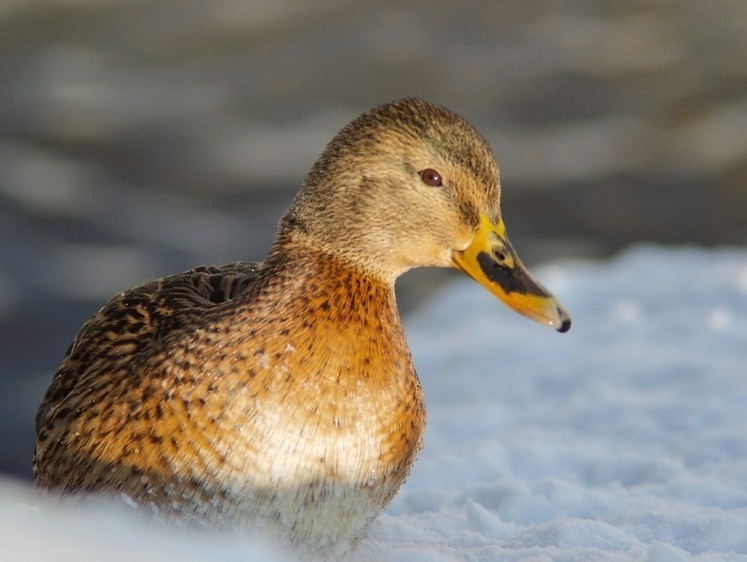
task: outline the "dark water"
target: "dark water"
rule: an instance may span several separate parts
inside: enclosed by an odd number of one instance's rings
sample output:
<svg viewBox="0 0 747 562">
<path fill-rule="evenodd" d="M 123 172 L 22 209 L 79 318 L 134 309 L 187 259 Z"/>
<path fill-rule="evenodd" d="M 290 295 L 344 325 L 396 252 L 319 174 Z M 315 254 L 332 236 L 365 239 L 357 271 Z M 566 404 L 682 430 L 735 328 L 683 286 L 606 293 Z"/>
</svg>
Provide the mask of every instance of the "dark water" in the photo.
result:
<svg viewBox="0 0 747 562">
<path fill-rule="evenodd" d="M 471 120 L 492 142 L 502 168 L 505 216 L 515 245 L 528 263 L 572 257 L 602 258 L 635 241 L 646 240 L 670 244 L 745 245 L 747 232 L 747 3 L 739 1 L 653 0 L 610 3 L 533 1 L 481 3 L 436 2 L 152 1 L 0 2 L 0 417 L 0 471 L 29 476 L 33 442 L 32 417 L 42 393 L 78 327 L 111 294 L 142 281 L 200 264 L 263 258 L 277 220 L 312 162 L 335 131 L 359 112 L 396 97 L 417 95 L 445 104 Z M 400 287 L 406 311 L 448 274 L 429 271 L 408 274 Z"/>
</svg>

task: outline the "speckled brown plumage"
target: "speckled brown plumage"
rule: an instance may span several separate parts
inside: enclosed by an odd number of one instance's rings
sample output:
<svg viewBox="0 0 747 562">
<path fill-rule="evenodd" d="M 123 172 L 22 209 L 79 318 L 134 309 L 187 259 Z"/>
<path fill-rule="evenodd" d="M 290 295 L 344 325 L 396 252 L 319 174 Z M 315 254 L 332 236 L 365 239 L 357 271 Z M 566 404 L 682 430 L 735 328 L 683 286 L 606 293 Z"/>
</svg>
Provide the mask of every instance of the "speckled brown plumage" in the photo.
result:
<svg viewBox="0 0 747 562">
<path fill-rule="evenodd" d="M 418 100 L 401 100 L 366 113 L 339 132 L 318 160 L 281 224 L 275 244 L 264 262 L 198 268 L 139 286 L 116 296 L 83 326 L 61 364 L 36 416 L 37 440 L 34 468 L 38 486 L 50 493 L 101 491 L 124 495 L 146 510 L 200 524 L 266 528 L 313 548 L 334 548 L 352 542 L 390 500 L 404 480 L 421 445 L 425 419 L 422 394 L 396 308 L 393 288 L 396 277 L 411 267 L 456 265 L 521 311 L 564 331 L 569 324 L 561 309 L 529 277 L 517 293 L 515 279 L 508 297 L 495 279 L 515 271 L 525 274 L 507 241 L 499 213 L 498 172 L 488 145 L 468 123 L 446 109 Z M 482 259 L 489 253 L 493 270 L 483 269 L 469 256 L 478 237 Z M 438 186 L 419 175 L 423 169 L 437 170 Z"/>
</svg>

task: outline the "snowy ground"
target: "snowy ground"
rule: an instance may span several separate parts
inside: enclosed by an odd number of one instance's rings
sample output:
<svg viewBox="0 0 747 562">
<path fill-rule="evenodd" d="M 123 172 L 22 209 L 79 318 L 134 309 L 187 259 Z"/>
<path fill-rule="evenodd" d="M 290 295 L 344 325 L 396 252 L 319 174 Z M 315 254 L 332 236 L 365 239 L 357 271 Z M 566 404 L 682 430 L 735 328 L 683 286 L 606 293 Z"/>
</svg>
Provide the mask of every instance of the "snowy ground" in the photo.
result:
<svg viewBox="0 0 747 562">
<path fill-rule="evenodd" d="M 575 324 L 564 336 L 511 314 L 467 278 L 450 285 L 407 322 L 407 329 L 427 398 L 429 421 L 426 445 L 406 486 L 373 527 L 357 558 L 415 561 L 467 560 L 648 560 L 657 562 L 747 560 L 747 252 L 740 250 L 665 249 L 640 246 L 606 263 L 563 262 L 535 272 L 569 309 Z M 3 560 L 200 560 L 279 559 L 268 547 L 225 537 L 197 537 L 150 527 L 112 510 L 73 515 L 53 511 L 42 516 L 35 508 L 29 490 L 7 483 L 0 487 L 0 541 Z"/>
</svg>

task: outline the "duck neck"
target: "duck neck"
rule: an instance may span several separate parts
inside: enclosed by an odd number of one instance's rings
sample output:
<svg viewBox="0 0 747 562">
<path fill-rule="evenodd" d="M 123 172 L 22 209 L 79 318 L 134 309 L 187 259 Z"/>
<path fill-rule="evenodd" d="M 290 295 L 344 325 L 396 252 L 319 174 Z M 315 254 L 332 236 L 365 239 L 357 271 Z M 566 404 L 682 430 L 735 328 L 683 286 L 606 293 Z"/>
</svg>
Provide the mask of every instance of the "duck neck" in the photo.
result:
<svg viewBox="0 0 747 562">
<path fill-rule="evenodd" d="M 252 328 L 251 338 L 242 338 L 241 346 L 245 355 L 261 355 L 267 358 L 266 367 L 273 377 L 286 372 L 286 366 L 302 360 L 306 371 L 315 373 L 313 387 L 317 389 L 319 401 L 328 400 L 330 396 L 376 396 L 375 403 L 418 402 L 416 410 L 421 411 L 419 386 L 396 304 L 393 284 L 368 276 L 354 265 L 311 245 L 296 241 L 276 246 L 261 267 L 254 292 L 246 303 L 237 303 L 237 328 L 244 313 L 267 319 Z M 356 402 L 349 405 L 354 409 L 362 406 Z M 313 392 L 305 386 L 305 393 Z"/>
<path fill-rule="evenodd" d="M 262 266 L 259 285 L 267 288 L 267 294 L 278 295 L 290 310 L 296 310 L 300 314 L 312 314 L 317 318 L 331 317 L 332 321 L 346 320 L 367 323 L 392 323 L 399 327 L 399 316 L 396 305 L 393 281 L 384 280 L 353 261 L 327 251 L 310 243 L 302 237 L 283 237 L 276 242 Z"/>
</svg>

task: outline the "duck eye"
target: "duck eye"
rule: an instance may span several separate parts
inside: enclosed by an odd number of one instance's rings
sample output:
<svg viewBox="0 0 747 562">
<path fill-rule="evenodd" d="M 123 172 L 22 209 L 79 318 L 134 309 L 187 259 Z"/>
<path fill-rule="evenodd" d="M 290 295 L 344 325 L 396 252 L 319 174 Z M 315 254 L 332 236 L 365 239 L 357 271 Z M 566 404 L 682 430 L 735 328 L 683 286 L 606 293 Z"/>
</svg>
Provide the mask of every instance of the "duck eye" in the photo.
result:
<svg viewBox="0 0 747 562">
<path fill-rule="evenodd" d="M 432 187 L 437 187 L 442 186 L 442 179 L 440 174 L 436 171 L 432 169 L 426 169 L 419 172 L 420 177 L 425 184 Z"/>
</svg>

